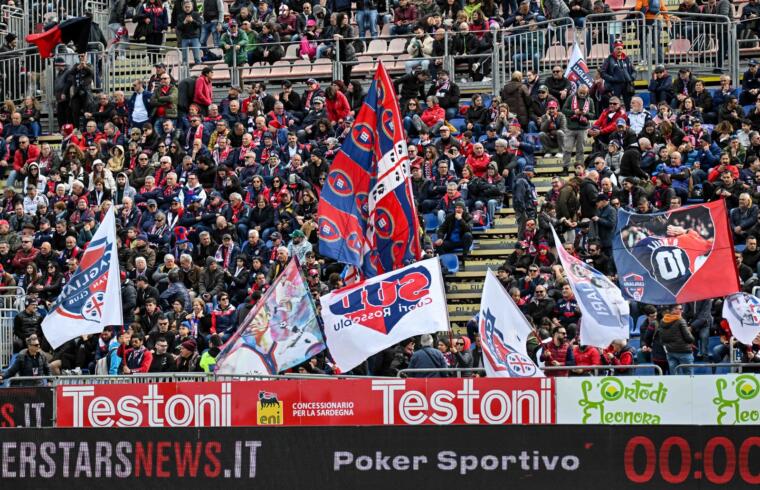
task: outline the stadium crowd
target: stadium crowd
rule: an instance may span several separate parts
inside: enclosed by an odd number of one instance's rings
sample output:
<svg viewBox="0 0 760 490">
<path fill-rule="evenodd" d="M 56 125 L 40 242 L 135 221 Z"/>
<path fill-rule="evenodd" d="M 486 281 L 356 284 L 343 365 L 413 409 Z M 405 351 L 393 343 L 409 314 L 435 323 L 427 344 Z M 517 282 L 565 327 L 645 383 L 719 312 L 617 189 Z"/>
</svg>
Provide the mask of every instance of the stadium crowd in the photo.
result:
<svg viewBox="0 0 760 490">
<path fill-rule="evenodd" d="M 300 39 L 302 57 L 334 56 L 336 43 L 355 36 L 348 19 L 354 14 L 361 35 L 375 36 L 380 23 L 391 22 L 394 34 L 414 33 L 407 50 L 425 59 L 394 80 L 408 137 L 414 195 L 420 215 L 420 233 L 426 256 L 455 251 L 465 266 L 475 229 L 492 227 L 499 207 L 512 205 L 518 222 L 517 244 L 496 275 L 536 329 L 527 343 L 532 356 L 550 366 L 624 365 L 653 361 L 667 371 L 694 360 L 722 361 L 729 355 L 730 330 L 721 317 L 720 299 L 662 308 L 632 303 L 632 309 L 640 315 L 641 347 L 638 351 L 621 338 L 603 350 L 578 344 L 579 308 L 557 262 L 548 226 L 556 227 L 568 252 L 614 278 L 615 268 L 610 254 L 618 209 L 649 213 L 677 208 L 688 203 L 724 199 L 729 208 L 743 290 L 753 292 L 760 269 L 758 205 L 760 193 L 760 72 L 754 60 L 738 82 L 722 74 L 719 89 L 710 89 L 686 68 L 657 67 L 648 86 L 648 105 L 633 86 L 634 70 L 621 42 L 614 43 L 592 86 L 573 90 L 561 64 L 543 79 L 534 68 L 514 72 L 498 94 L 475 94 L 467 99 L 453 76 L 441 67 L 435 40 L 439 29 L 460 29 L 465 52 L 477 52 L 491 22 L 509 26 L 568 16 L 578 19 L 607 5 L 589 0 L 503 1 L 399 1 L 391 15 L 373 0 L 362 0 L 352 13 L 349 1 L 329 0 L 325 6 L 296 1 L 278 4 L 234 0 L 226 15 L 220 1 L 174 2 L 171 9 L 155 0 L 134 4 L 115 0 L 111 22 L 115 41 L 125 40 L 127 13 L 140 24 L 134 36 L 159 45 L 170 28 L 198 62 L 216 56 L 206 45 L 211 37 L 229 65 L 278 60 L 277 41 Z M 19 286 L 26 291 L 25 307 L 14 320 L 14 351 L 20 354 L 3 376 L 75 372 L 118 374 L 209 371 L 219 350 L 291 258 L 297 257 L 314 297 L 343 286 L 342 266 L 319 255 L 316 224 L 317 202 L 328 171 L 363 100 L 363 86 L 345 70 L 345 78 L 324 85 L 311 78 L 300 91 L 288 80 L 275 88 L 260 80 L 246 87 L 231 86 L 223 98 L 213 96 L 214 68 L 205 65 L 200 76 L 175 81 L 160 62 L 150 78 L 134 80 L 132 93 L 92 93 L 94 72 L 84 55 L 74 66 L 56 59 L 56 115 L 62 138 L 60 146 L 40 141 L 40 110 L 31 96 L 18 105 L 7 99 L 0 109 L 0 163 L 7 179 L 0 202 L 0 286 Z M 124 324 L 50 350 L 40 328 L 42 316 L 71 275 L 106 211 L 116 206 Z M 396 375 L 404 367 L 483 367 L 482 353 L 474 319 L 464 335 L 412 338 L 367 360 L 354 374 Z M 551 178 L 551 190 L 539 197 L 532 179 L 552 154 L 566 170 Z M 334 372 L 325 352 L 296 369 L 308 373 Z M 743 361 L 760 363 L 760 341 L 734 347 Z M 424 233 L 423 213 L 438 218 L 436 233 Z M 708 350 L 711 335 L 721 335 L 721 343 Z M 582 368 L 552 375 L 588 375 Z M 349 43 L 336 50 L 350 58 Z M 681 7 L 695 8 L 695 0 L 685 0 Z"/>
</svg>

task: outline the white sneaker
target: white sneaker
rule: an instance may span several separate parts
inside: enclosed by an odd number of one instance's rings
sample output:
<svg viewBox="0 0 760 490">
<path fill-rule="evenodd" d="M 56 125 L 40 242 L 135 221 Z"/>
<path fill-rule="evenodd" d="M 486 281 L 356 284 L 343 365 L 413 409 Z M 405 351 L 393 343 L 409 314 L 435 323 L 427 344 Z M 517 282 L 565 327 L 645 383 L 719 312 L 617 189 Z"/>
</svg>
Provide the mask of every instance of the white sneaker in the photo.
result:
<svg viewBox="0 0 760 490">
<path fill-rule="evenodd" d="M 484 77 L 481 81 L 481 82 L 486 83 L 493 81 L 491 77 Z"/>
<path fill-rule="evenodd" d="M 553 154 L 549 152 L 545 152 L 544 154 L 544 158 L 552 158 Z"/>
<path fill-rule="evenodd" d="M 481 63 L 477 62 L 472 65 L 472 72 L 477 71 Z"/>
<path fill-rule="evenodd" d="M 564 156 L 563 153 L 557 153 L 554 155 L 556 158 L 560 158 Z"/>
<path fill-rule="evenodd" d="M 465 84 L 469 83 L 469 80 L 466 78 L 462 78 L 460 81 L 460 83 Z"/>
</svg>

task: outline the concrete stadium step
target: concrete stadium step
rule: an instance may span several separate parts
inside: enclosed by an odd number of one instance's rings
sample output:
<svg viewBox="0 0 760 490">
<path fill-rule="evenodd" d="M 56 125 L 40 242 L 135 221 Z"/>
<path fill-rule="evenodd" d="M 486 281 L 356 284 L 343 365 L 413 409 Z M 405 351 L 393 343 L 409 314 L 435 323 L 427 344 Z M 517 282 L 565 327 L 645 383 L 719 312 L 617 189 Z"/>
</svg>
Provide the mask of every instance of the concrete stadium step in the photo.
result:
<svg viewBox="0 0 760 490">
<path fill-rule="evenodd" d="M 482 291 L 482 282 L 476 281 L 470 282 L 450 282 L 446 284 L 446 291 L 455 294 L 473 294 L 478 293 L 479 295 Z"/>
<path fill-rule="evenodd" d="M 476 231 L 472 233 L 476 240 L 489 238 L 497 236 L 516 236 L 517 232 L 517 225 L 497 225 L 496 227 L 482 231 Z"/>
<path fill-rule="evenodd" d="M 479 312 L 480 306 L 479 301 L 478 304 L 462 304 L 448 305 L 448 311 L 450 316 L 459 316 L 464 317 L 469 319 L 470 318 Z"/>
<path fill-rule="evenodd" d="M 494 250 L 501 250 L 514 249 L 515 243 L 515 239 L 493 238 L 488 238 L 486 239 L 482 239 L 477 242 L 475 250 L 483 250 L 487 249 Z"/>
</svg>

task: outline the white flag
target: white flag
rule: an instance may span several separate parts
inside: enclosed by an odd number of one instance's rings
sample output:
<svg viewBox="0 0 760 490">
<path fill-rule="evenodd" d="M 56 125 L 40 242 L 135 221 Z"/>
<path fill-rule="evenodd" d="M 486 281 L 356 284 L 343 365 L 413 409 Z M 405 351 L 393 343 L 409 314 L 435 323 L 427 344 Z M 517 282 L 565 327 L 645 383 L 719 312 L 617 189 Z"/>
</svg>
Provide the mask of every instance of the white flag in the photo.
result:
<svg viewBox="0 0 760 490">
<path fill-rule="evenodd" d="M 107 326 L 123 326 L 121 294 L 121 285 L 115 224 L 115 212 L 113 206 L 108 212 L 81 257 L 78 268 L 63 288 L 61 293 L 53 304 L 49 313 L 43 320 L 42 327 L 45 337 L 54 349 L 67 341 L 86 334 L 98 334 Z"/>
<path fill-rule="evenodd" d="M 563 247 L 555 231 L 552 226 L 552 231 L 560 260 L 582 315 L 580 330 L 580 339 L 581 345 L 585 345 L 606 348 L 614 339 L 629 339 L 629 304 L 623 297 L 619 288 L 603 274 L 598 271 L 588 264 L 568 254 Z"/>
<path fill-rule="evenodd" d="M 753 341 L 760 333 L 760 298 L 746 293 L 742 292 L 727 297 L 724 301 L 722 315 L 728 321 L 733 337 L 743 344 L 747 345 L 751 345 Z"/>
<path fill-rule="evenodd" d="M 544 377 L 543 373 L 530 358 L 527 353 L 526 342 L 532 331 L 530 324 L 513 300 L 489 268 L 486 275 L 482 293 L 478 327 L 482 346 L 484 365 L 488 377 Z"/>
<path fill-rule="evenodd" d="M 591 76 L 583 54 L 577 42 L 577 40 L 573 45 L 565 74 L 565 76 L 571 83 L 573 88 L 571 92 L 575 92 L 580 84 L 585 85 L 590 88 L 593 86 L 593 80 Z"/>
<path fill-rule="evenodd" d="M 377 276 L 350 287 L 327 294 L 320 299 L 325 335 L 329 350 L 338 367 L 344 372 L 351 370 L 370 356 L 415 335 L 449 330 L 448 312 L 439 260 L 435 258 L 417 262 L 404 268 Z"/>
</svg>

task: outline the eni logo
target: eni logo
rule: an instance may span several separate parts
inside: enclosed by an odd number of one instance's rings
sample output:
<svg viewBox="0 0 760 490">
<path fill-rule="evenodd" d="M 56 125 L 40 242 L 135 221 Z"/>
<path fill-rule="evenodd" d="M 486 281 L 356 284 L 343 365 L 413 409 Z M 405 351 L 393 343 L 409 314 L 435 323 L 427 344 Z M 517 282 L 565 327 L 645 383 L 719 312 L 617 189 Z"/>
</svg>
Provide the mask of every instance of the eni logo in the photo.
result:
<svg viewBox="0 0 760 490">
<path fill-rule="evenodd" d="M 258 394 L 257 409 L 257 418 L 259 425 L 281 425 L 284 423 L 283 410 L 283 406 L 282 402 L 278 400 L 276 393 L 272 393 L 264 391 L 260 391 Z"/>
<path fill-rule="evenodd" d="M 728 379 L 722 378 L 716 379 L 716 389 L 717 395 L 713 399 L 713 403 L 717 409 L 717 423 L 721 425 L 726 424 L 733 424 L 756 423 L 760 420 L 760 410 L 754 408 L 742 407 L 742 401 L 747 402 L 755 399 L 760 391 L 760 383 L 754 375 L 746 374 L 737 376 L 731 383 L 729 387 Z M 735 394 L 736 398 L 731 397 Z"/>
</svg>

